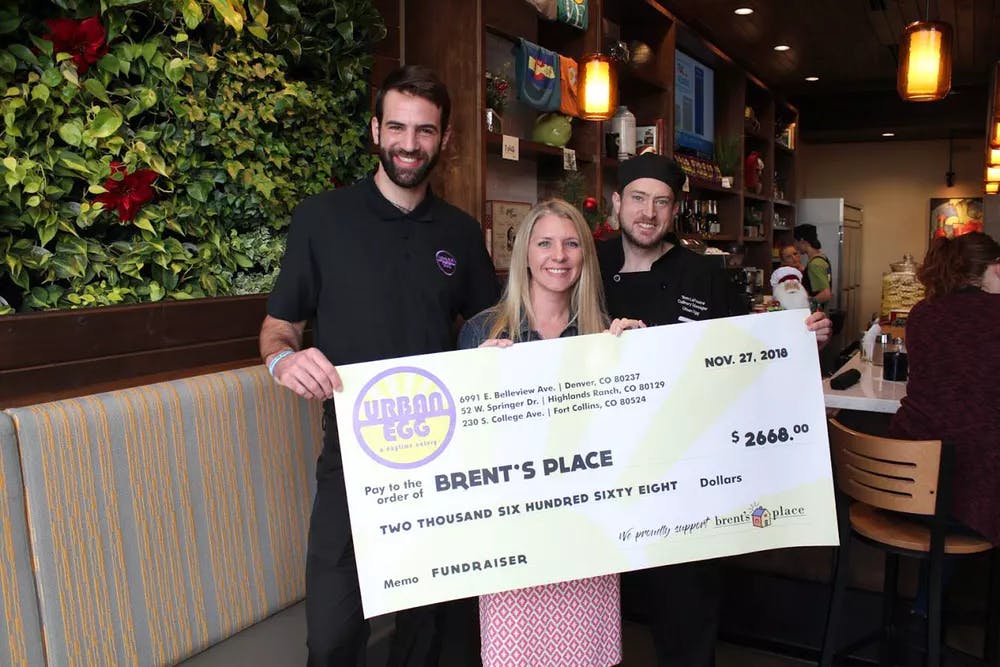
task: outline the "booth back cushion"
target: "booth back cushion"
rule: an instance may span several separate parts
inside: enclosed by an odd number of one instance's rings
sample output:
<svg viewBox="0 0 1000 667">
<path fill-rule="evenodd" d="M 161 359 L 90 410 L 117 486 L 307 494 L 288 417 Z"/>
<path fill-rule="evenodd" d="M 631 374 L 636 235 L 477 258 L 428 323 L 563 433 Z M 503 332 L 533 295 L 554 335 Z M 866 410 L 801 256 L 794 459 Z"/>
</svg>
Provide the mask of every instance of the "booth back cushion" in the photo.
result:
<svg viewBox="0 0 1000 667">
<path fill-rule="evenodd" d="M 28 548 L 28 535 L 23 498 L 25 493 L 22 484 L 16 437 L 11 418 L 0 412 L 0 665 L 43 665 L 41 633 L 34 582 Z"/>
<path fill-rule="evenodd" d="M 11 410 L 19 440 L 31 543 L 46 652 L 50 665 L 171 665 L 303 598 L 306 534 L 314 486 L 314 468 L 321 432 L 320 404 L 305 402 L 274 383 L 260 366 Z"/>
</svg>

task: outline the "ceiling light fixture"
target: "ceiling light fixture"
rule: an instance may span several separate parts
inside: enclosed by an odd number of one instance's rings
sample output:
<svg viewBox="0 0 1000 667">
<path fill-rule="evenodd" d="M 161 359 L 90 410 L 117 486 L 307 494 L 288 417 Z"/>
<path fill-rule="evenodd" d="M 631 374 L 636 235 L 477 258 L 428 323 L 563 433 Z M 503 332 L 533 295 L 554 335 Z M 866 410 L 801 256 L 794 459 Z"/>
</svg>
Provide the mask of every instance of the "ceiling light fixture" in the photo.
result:
<svg viewBox="0 0 1000 667">
<path fill-rule="evenodd" d="M 580 118 L 587 120 L 608 120 L 614 115 L 617 104 L 618 94 L 618 87 L 616 67 L 609 56 L 598 53 L 585 57 L 580 64 L 579 98 L 580 102 Z"/>
<path fill-rule="evenodd" d="M 786 51 L 790 50 L 791 47 L 787 45 L 781 44 L 773 47 L 775 51 L 783 52 Z"/>
<path fill-rule="evenodd" d="M 742 16 L 746 16 L 750 15 L 754 13 L 754 9 L 747 7 L 741 7 L 734 10 L 734 14 Z"/>
<path fill-rule="evenodd" d="M 998 194 L 998 190 L 1000 190 L 1000 183 L 996 182 L 985 182 L 985 193 L 992 195 Z"/>
<path fill-rule="evenodd" d="M 897 77 L 897 90 L 902 99 L 909 101 L 934 101 L 942 99 L 950 92 L 951 84 L 953 31 L 949 24 L 942 22 L 929 20 L 929 10 L 930 0 L 927 0 L 925 20 L 912 23 L 905 28 L 900 40 L 900 56 Z"/>
<path fill-rule="evenodd" d="M 884 137 L 894 137 L 896 133 L 892 132 L 883 132 L 881 136 Z"/>
<path fill-rule="evenodd" d="M 805 76 L 805 81 L 810 82 L 814 82 L 819 81 L 819 77 L 817 76 L 807 76 L 806 78 Z"/>
</svg>

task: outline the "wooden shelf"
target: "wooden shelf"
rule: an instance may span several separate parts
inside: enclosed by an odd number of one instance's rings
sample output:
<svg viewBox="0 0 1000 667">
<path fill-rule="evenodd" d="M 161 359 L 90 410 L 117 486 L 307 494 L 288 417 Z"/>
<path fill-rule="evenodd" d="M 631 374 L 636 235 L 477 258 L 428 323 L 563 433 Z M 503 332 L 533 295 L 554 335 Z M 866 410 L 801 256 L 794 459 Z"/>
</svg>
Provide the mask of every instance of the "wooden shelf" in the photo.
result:
<svg viewBox="0 0 1000 667">
<path fill-rule="evenodd" d="M 719 184 L 708 180 L 688 175 L 690 190 L 697 190 L 710 191 L 726 195 L 738 195 L 740 191 L 735 188 L 724 188 Z"/>
<path fill-rule="evenodd" d="M 622 88 L 626 90 L 634 86 L 633 82 L 639 82 L 643 85 L 648 86 L 659 91 L 666 91 L 670 89 L 670 84 L 660 76 L 658 76 L 652 66 L 648 65 L 637 67 L 627 65 L 618 67 L 619 81 Z"/>
<path fill-rule="evenodd" d="M 564 148 L 549 145 L 518 137 L 519 145 L 518 149 L 519 157 L 525 157 L 550 156 L 562 159 Z M 483 130 L 483 135 L 489 148 L 496 148 L 496 152 L 487 152 L 490 157 L 501 157 L 500 152 L 503 142 L 503 136 Z M 595 156 L 577 151 L 576 156 L 577 163 L 590 164 L 596 161 Z"/>
<path fill-rule="evenodd" d="M 742 239 L 742 243 L 763 243 L 769 240 L 765 237 L 745 237 Z"/>
<path fill-rule="evenodd" d="M 693 239 L 705 242 L 733 242 L 737 241 L 737 237 L 735 235 L 723 234 L 708 234 L 708 235 L 689 233 L 681 234 L 678 237 L 685 239 Z"/>
<path fill-rule="evenodd" d="M 744 191 L 743 196 L 747 199 L 760 202 L 766 203 L 770 201 L 770 199 L 761 195 Z"/>
<path fill-rule="evenodd" d="M 773 226 L 771 230 L 775 232 L 786 231 L 793 231 L 794 228 L 790 226 Z"/>
<path fill-rule="evenodd" d="M 795 207 L 795 203 L 787 200 L 774 199 L 773 202 L 775 205 L 784 207 L 793 208 Z"/>
</svg>

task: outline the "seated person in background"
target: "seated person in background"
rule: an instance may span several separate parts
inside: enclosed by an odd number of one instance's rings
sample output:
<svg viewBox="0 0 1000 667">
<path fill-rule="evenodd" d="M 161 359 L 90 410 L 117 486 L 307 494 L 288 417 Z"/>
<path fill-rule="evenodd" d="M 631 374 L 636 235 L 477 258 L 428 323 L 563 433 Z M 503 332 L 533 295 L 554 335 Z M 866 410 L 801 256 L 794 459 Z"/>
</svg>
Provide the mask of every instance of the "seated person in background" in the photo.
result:
<svg viewBox="0 0 1000 667">
<path fill-rule="evenodd" d="M 801 266 L 800 257 L 798 251 L 794 245 L 790 244 L 780 248 L 779 253 L 781 266 L 792 267 L 801 270 Z"/>
<path fill-rule="evenodd" d="M 812 300 L 816 302 L 818 310 L 826 312 L 828 303 L 832 300 L 832 271 L 830 261 L 820 250 L 822 246 L 818 238 L 815 225 L 809 224 L 802 224 L 794 227 L 795 246 L 799 252 L 807 257 L 807 262 L 804 270 L 803 284 Z"/>
<path fill-rule="evenodd" d="M 488 347 L 507 347 L 515 343 L 603 332 L 607 327 L 602 286 L 592 234 L 579 211 L 563 200 L 553 199 L 535 205 L 519 227 L 513 246 L 507 287 L 499 304 L 469 319 L 459 334 L 459 348 Z M 611 667 L 622 660 L 619 575 L 607 575 L 480 596 L 480 617 L 483 667 Z M 645 326 L 640 321 L 621 319 L 611 323 L 610 331 L 618 335 L 625 329 Z"/>
<path fill-rule="evenodd" d="M 941 439 L 954 445 L 955 457 L 952 516 L 993 543 L 1000 546 L 1000 366 L 1000 244 L 986 234 L 975 232 L 953 238 L 935 238 L 917 275 L 925 287 L 927 296 L 910 311 L 906 327 L 906 342 L 909 358 L 908 391 L 890 425 L 890 436 L 908 439 Z"/>
</svg>

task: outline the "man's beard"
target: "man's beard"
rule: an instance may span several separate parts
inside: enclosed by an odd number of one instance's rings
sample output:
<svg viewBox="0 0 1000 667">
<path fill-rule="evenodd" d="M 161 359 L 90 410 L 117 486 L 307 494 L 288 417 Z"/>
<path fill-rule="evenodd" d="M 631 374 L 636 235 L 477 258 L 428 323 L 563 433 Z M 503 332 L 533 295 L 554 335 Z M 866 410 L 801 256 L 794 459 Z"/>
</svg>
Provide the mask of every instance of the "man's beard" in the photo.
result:
<svg viewBox="0 0 1000 667">
<path fill-rule="evenodd" d="M 413 188 L 422 184 L 428 177 L 430 172 L 438 161 L 440 150 L 430 155 L 419 150 L 410 152 L 399 150 L 391 152 L 379 146 L 379 160 L 387 175 L 395 185 L 405 188 Z M 399 155 L 403 157 L 414 157 L 422 160 L 420 166 L 410 169 L 398 167 L 393 160 L 393 155 Z"/>
<path fill-rule="evenodd" d="M 649 241 L 641 241 L 630 232 L 631 226 L 623 223 L 620 226 L 622 234 L 629 242 L 633 246 L 644 250 L 658 248 L 662 245 L 664 239 L 670 231 L 669 228 L 665 230 Z"/>
</svg>

